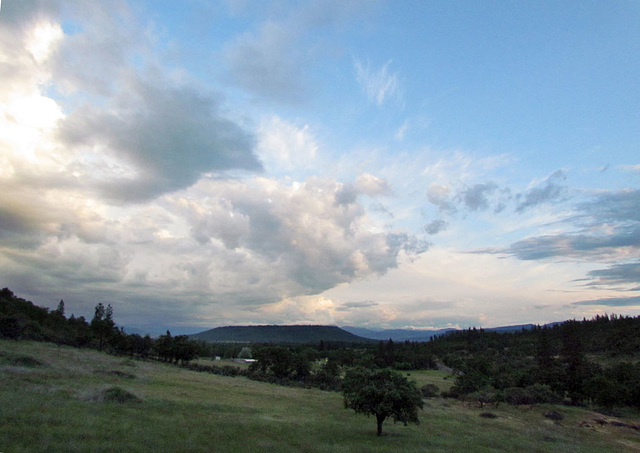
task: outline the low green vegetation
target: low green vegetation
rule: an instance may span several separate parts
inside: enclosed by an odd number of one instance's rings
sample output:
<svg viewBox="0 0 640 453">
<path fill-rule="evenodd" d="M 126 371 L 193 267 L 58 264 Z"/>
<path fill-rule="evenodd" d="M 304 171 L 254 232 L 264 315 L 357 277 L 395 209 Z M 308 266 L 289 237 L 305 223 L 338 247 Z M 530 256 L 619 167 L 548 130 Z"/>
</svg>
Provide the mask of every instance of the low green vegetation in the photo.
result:
<svg viewBox="0 0 640 453">
<path fill-rule="evenodd" d="M 165 363 L 128 359 L 93 350 L 26 341 L 0 340 L 0 452 L 41 451 L 297 451 L 321 452 L 414 451 L 448 452 L 464 450 L 478 452 L 508 451 L 547 452 L 631 452 L 640 449 L 640 434 L 633 419 L 605 416 L 582 408 L 552 405 L 480 407 L 473 402 L 436 398 L 426 399 L 424 408 L 418 412 L 420 425 L 386 424 L 382 437 L 376 437 L 374 421 L 344 408 L 342 394 L 314 389 L 287 387 L 249 380 L 243 377 L 228 377 L 196 372 Z M 412 372 L 410 377 L 422 383 L 438 378 L 437 374 Z M 552 410 L 562 415 L 562 421 L 544 417 Z M 480 416 L 489 411 L 495 418 Z"/>
</svg>

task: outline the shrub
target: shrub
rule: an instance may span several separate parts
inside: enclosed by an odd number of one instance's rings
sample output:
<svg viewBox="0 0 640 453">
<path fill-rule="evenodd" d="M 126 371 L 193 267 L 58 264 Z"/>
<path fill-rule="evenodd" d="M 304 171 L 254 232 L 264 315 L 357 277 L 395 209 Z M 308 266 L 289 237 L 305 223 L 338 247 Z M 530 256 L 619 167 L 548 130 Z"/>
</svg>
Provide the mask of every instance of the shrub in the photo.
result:
<svg viewBox="0 0 640 453">
<path fill-rule="evenodd" d="M 544 403 L 556 403 L 561 400 L 560 396 L 551 390 L 550 386 L 543 384 L 535 384 L 526 388 L 518 387 L 511 387 L 504 390 L 504 400 L 511 404 L 518 405 Z"/>
<path fill-rule="evenodd" d="M 485 387 L 479 390 L 468 394 L 464 396 L 464 400 L 469 402 L 473 402 L 477 403 L 480 407 L 484 407 L 485 404 L 497 404 L 502 400 L 502 396 L 501 392 L 492 387 Z"/>
<path fill-rule="evenodd" d="M 99 399 L 103 401 L 111 401 L 119 403 L 135 402 L 136 403 L 142 402 L 142 400 L 133 394 L 125 390 L 120 387 L 115 386 L 107 389 L 102 392 Z"/>
<path fill-rule="evenodd" d="M 427 398 L 436 397 L 440 392 L 439 388 L 434 384 L 426 384 L 420 388 L 423 397 Z"/>
<path fill-rule="evenodd" d="M 504 390 L 504 400 L 510 404 L 519 405 L 525 405 L 534 404 L 534 399 L 532 395 L 526 389 L 519 387 L 511 387 Z"/>
</svg>

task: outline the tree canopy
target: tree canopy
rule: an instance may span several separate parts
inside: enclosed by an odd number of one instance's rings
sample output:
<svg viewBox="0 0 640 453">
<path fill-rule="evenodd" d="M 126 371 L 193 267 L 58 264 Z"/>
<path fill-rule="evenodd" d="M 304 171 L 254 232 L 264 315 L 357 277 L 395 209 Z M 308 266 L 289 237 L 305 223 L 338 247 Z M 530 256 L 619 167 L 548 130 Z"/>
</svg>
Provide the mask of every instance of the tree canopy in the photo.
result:
<svg viewBox="0 0 640 453">
<path fill-rule="evenodd" d="M 422 395 L 413 382 L 408 381 L 402 374 L 388 369 L 372 370 L 361 368 L 355 368 L 346 372 L 343 382 L 344 407 L 353 409 L 357 413 L 362 413 L 368 415 L 375 415 L 377 423 L 377 436 L 382 435 L 382 423 L 390 417 L 396 422 L 419 424 L 418 412 L 423 406 Z"/>
</svg>

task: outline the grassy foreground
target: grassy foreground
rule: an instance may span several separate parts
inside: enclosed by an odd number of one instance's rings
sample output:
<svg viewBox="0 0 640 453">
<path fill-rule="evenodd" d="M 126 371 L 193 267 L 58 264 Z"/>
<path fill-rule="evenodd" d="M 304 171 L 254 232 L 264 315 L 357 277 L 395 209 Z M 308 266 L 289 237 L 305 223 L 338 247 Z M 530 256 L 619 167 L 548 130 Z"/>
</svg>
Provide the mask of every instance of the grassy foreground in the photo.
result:
<svg viewBox="0 0 640 453">
<path fill-rule="evenodd" d="M 264 451 L 355 452 L 380 451 L 481 452 L 485 451 L 572 452 L 640 451 L 640 431 L 612 425 L 615 420 L 635 425 L 638 421 L 613 419 L 583 409 L 547 406 L 520 408 L 505 406 L 481 409 L 451 400 L 431 399 L 420 414 L 421 424 L 406 427 L 386 422 L 382 438 L 375 437 L 375 420 L 344 409 L 339 393 L 282 387 L 241 378 L 224 377 L 189 371 L 157 363 L 136 361 L 92 351 L 32 342 L 0 341 L 0 452 L 43 451 Z M 437 382 L 445 376 L 416 371 L 412 374 L 418 382 Z M 564 414 L 563 421 L 553 422 L 542 415 L 551 409 Z M 491 411 L 497 418 L 482 418 L 480 413 Z M 598 424 L 595 419 L 605 419 L 610 423 Z"/>
</svg>

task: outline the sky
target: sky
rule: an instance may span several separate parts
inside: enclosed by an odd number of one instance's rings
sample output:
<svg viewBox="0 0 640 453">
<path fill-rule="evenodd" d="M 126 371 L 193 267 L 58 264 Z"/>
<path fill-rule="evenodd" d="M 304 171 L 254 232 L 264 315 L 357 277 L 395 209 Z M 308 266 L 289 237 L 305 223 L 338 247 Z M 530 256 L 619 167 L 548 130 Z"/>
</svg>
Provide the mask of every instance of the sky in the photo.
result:
<svg viewBox="0 0 640 453">
<path fill-rule="evenodd" d="M 548 1 L 307 1 L 109 0 L 3 0 L 0 7 L 0 285 L 37 304 L 54 309 L 63 298 L 68 315 L 91 317 L 96 303 L 112 304 L 116 324 L 147 332 L 193 333 L 225 324 L 324 324 L 376 328 L 463 328 L 551 322 L 610 313 L 640 315 L 640 1 L 630 0 L 564 2 Z"/>
</svg>

